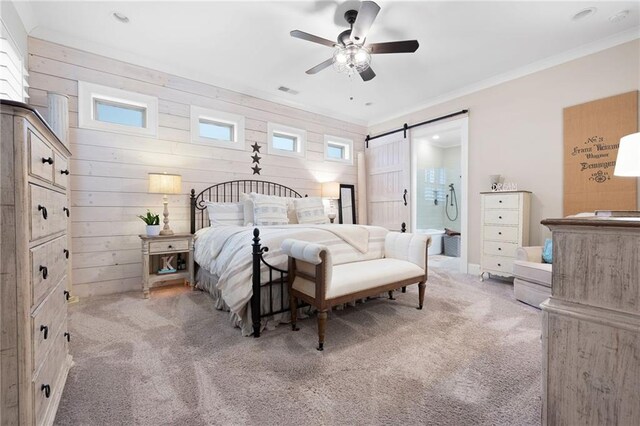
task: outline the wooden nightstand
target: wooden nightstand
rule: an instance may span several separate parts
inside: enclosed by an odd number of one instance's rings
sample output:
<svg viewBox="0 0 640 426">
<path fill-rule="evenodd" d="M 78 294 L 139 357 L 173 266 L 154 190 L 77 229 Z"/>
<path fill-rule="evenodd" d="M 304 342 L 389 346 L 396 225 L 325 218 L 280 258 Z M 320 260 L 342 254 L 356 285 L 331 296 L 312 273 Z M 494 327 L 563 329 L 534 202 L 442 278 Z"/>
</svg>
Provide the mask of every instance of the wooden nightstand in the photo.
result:
<svg viewBox="0 0 640 426">
<path fill-rule="evenodd" d="M 150 289 L 160 283 L 170 281 L 183 280 L 193 288 L 195 283 L 194 276 L 194 236 L 191 234 L 177 234 L 168 236 L 154 236 L 140 235 L 142 243 L 142 252 L 143 274 L 142 287 L 145 298 L 149 298 Z M 170 273 L 161 274 L 157 272 L 163 267 L 163 262 L 162 257 L 167 256 L 172 256 L 171 265 L 177 269 L 177 264 L 178 254 L 184 261 L 185 269 Z"/>
</svg>

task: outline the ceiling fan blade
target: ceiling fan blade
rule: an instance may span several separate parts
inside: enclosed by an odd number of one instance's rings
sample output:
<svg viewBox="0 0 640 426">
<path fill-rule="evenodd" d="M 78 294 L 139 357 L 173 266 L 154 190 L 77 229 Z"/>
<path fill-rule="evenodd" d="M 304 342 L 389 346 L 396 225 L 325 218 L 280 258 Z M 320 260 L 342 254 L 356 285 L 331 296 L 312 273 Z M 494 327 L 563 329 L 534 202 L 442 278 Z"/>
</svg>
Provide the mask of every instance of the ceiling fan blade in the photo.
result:
<svg viewBox="0 0 640 426">
<path fill-rule="evenodd" d="M 323 62 L 313 67 L 306 71 L 306 74 L 315 74 L 332 65 L 333 61 L 333 58 L 329 58 Z"/>
<path fill-rule="evenodd" d="M 371 52 L 371 54 L 377 54 L 400 53 L 411 53 L 415 52 L 419 48 L 419 44 L 417 40 L 408 40 L 404 41 L 400 41 L 379 43 L 374 43 L 366 46 Z"/>
<path fill-rule="evenodd" d="M 373 79 L 376 75 L 374 71 L 373 71 L 371 67 L 368 67 L 368 68 L 359 73 L 361 77 L 365 82 Z"/>
<path fill-rule="evenodd" d="M 289 33 L 293 37 L 312 42 L 330 47 L 335 47 L 336 43 L 329 40 L 298 30 L 294 30 Z"/>
<path fill-rule="evenodd" d="M 363 1 L 358 12 L 355 23 L 354 22 L 350 37 L 354 43 L 363 43 L 381 8 L 373 1 Z"/>
</svg>

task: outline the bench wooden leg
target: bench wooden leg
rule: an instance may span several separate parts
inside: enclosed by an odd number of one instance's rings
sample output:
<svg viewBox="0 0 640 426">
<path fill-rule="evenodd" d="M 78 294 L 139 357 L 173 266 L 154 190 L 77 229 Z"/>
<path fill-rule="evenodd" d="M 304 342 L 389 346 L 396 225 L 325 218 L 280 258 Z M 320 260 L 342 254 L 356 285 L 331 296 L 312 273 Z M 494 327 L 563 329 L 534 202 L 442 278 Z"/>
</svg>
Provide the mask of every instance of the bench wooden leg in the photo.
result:
<svg viewBox="0 0 640 426">
<path fill-rule="evenodd" d="M 291 327 L 293 331 L 298 331 L 299 329 L 296 324 L 297 322 L 297 301 L 296 297 L 292 294 L 290 289 L 290 305 L 291 323 Z"/>
<path fill-rule="evenodd" d="M 389 290 L 391 291 L 388 291 L 388 295 L 390 300 L 396 300 L 393 296 L 393 290 Z"/>
<path fill-rule="evenodd" d="M 425 282 L 421 282 L 418 284 L 419 290 L 419 306 L 417 309 L 421 310 L 423 307 L 425 291 L 426 286 Z"/>
<path fill-rule="evenodd" d="M 406 286 L 403 286 L 402 289 L 402 293 L 406 293 Z"/>
<path fill-rule="evenodd" d="M 328 315 L 326 310 L 324 311 L 318 311 L 318 332 L 319 344 L 317 350 L 323 351 L 325 336 L 326 324 Z"/>
</svg>

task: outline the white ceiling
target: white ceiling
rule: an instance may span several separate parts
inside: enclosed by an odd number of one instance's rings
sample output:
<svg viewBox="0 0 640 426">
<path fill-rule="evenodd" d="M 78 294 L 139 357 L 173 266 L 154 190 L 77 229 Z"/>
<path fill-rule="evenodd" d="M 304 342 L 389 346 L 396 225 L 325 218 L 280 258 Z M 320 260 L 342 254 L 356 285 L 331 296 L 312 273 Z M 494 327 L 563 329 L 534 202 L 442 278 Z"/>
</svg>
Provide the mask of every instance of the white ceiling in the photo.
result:
<svg viewBox="0 0 640 426">
<path fill-rule="evenodd" d="M 223 2 L 33 2 L 18 8 L 29 25 L 30 35 L 253 95 L 364 124 L 373 124 L 409 111 L 508 73 L 524 73 L 544 61 L 549 64 L 571 51 L 574 57 L 586 51 L 585 45 L 595 44 L 602 48 L 639 37 L 639 2 L 591 1 L 551 2 L 416 2 L 379 0 L 381 11 L 368 36 L 369 43 L 417 38 L 421 46 L 415 54 L 375 55 L 371 64 L 378 77 L 366 83 L 356 77 L 351 79 L 329 68 L 316 75 L 306 75 L 304 71 L 330 57 L 333 49 L 290 37 L 289 32 L 295 28 L 332 40 L 348 26 L 341 17 L 348 5 L 332 1 L 318 2 L 231 1 Z M 590 6 L 598 7 L 597 14 L 577 22 L 571 20 L 575 13 Z M 627 18 L 617 23 L 610 22 L 608 17 L 624 9 L 632 11 Z M 130 17 L 130 24 L 118 23 L 111 15 L 114 10 Z M 281 85 L 299 91 L 298 95 L 285 94 L 276 90 Z"/>
<path fill-rule="evenodd" d="M 461 135 L 461 131 L 458 127 L 453 129 L 438 131 L 428 131 L 412 133 L 412 137 L 419 143 L 423 143 L 441 148 L 450 148 L 460 146 L 462 142 Z M 428 126 L 422 129 L 428 130 Z"/>
</svg>

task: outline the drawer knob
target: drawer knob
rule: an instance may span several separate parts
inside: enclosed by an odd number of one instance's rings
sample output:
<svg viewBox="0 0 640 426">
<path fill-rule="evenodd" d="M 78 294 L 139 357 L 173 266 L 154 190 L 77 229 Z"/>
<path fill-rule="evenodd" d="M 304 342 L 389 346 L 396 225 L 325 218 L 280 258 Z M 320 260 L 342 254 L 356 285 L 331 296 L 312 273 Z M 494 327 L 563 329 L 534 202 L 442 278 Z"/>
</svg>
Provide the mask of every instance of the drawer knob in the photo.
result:
<svg viewBox="0 0 640 426">
<path fill-rule="evenodd" d="M 499 203 L 502 203 L 502 200 L 499 200 Z"/>
<path fill-rule="evenodd" d="M 44 220 L 47 220 L 48 216 L 48 213 L 46 207 L 41 205 L 38 205 L 38 211 L 41 211 Z"/>
<path fill-rule="evenodd" d="M 501 247 L 498 247 L 498 250 L 501 251 Z"/>
<path fill-rule="evenodd" d="M 69 291 L 66 290 L 63 292 L 65 299 L 66 300 L 68 301 L 70 299 L 70 295 Z"/>
<path fill-rule="evenodd" d="M 50 397 L 50 393 L 51 389 L 50 390 L 50 385 L 46 384 L 47 385 L 43 384 L 41 387 L 41 391 L 43 391 L 45 395 L 46 398 L 48 398 Z"/>
<path fill-rule="evenodd" d="M 65 339 L 66 337 L 67 342 L 70 342 L 70 334 L 69 332 L 65 332 L 64 335 Z"/>
<path fill-rule="evenodd" d="M 70 212 L 69 208 L 65 207 L 63 207 L 63 212 L 65 212 L 67 217 L 69 217 Z"/>
<path fill-rule="evenodd" d="M 172 245 L 168 245 L 168 248 L 171 249 L 174 247 Z"/>
<path fill-rule="evenodd" d="M 40 265 L 39 267 L 39 271 L 42 272 L 43 279 L 47 279 L 48 275 L 48 268 L 46 266 Z"/>
<path fill-rule="evenodd" d="M 502 219 L 502 216 L 499 216 L 499 219 Z"/>
<path fill-rule="evenodd" d="M 42 333 L 43 331 L 43 336 L 44 340 L 47 340 L 48 336 L 48 326 L 44 325 L 41 325 L 40 330 Z"/>
<path fill-rule="evenodd" d="M 502 235 L 502 232 L 500 231 L 497 233 L 500 235 Z"/>
<path fill-rule="evenodd" d="M 69 257 L 69 250 L 67 249 L 63 249 L 63 253 L 64 253 L 66 259 L 70 258 Z"/>
<path fill-rule="evenodd" d="M 42 163 L 45 164 L 47 163 L 51 165 L 53 164 L 53 159 L 51 157 L 45 158 L 43 156 L 42 161 Z"/>
<path fill-rule="evenodd" d="M 64 175 L 69 175 L 69 170 L 67 169 L 63 170 L 61 170 L 60 173 Z"/>
<path fill-rule="evenodd" d="M 502 266 L 500 263 L 496 264 L 500 267 Z"/>
</svg>

